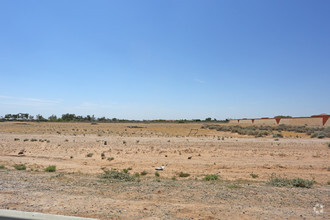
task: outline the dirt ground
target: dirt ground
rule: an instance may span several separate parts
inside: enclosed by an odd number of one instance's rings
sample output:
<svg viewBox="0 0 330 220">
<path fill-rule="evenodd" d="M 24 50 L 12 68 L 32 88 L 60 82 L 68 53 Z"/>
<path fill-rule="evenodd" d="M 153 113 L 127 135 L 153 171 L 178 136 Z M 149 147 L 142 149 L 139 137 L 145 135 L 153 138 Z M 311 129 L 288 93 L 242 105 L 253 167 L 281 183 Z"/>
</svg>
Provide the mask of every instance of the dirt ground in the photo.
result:
<svg viewBox="0 0 330 220">
<path fill-rule="evenodd" d="M 328 139 L 312 139 L 303 134 L 284 133 L 284 137 L 277 140 L 271 137 L 257 138 L 213 130 L 201 129 L 202 123 L 183 124 L 167 123 L 148 124 L 136 123 L 60 123 L 4 122 L 0 124 L 0 162 L 5 168 L 0 170 L 0 209 L 12 209 L 107 219 L 287 219 L 329 219 L 329 175 L 330 169 Z M 273 187 L 266 184 L 272 174 L 291 179 L 295 178 L 314 179 L 316 183 L 310 189 L 304 188 Z M 127 182 L 108 181 L 99 177 L 105 170 L 115 169 L 120 170 L 129 168 L 131 174 L 147 171 L 147 175 L 139 177 L 139 181 Z M 220 178 L 216 181 L 206 181 L 202 179 L 208 174 L 217 174 Z M 159 178 L 155 178 L 155 167 L 166 166 Z M 50 165 L 56 165 L 56 172 L 51 174 L 43 170 Z M 27 168 L 23 171 L 14 170 L 16 164 L 25 164 Z M 179 172 L 190 173 L 188 178 L 179 177 Z M 252 173 L 259 177 L 253 178 Z"/>
</svg>

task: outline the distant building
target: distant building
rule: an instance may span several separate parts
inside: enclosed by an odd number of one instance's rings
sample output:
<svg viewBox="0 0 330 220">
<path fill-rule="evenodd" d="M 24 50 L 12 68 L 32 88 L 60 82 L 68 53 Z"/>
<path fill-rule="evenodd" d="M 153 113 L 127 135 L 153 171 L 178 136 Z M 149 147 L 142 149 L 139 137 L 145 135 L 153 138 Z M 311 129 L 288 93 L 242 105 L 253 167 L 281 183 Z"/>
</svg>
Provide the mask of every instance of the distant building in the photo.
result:
<svg viewBox="0 0 330 220">
<path fill-rule="evenodd" d="M 247 119 L 246 118 L 240 119 L 231 119 L 229 120 L 229 124 L 235 124 L 266 125 L 279 125 L 284 124 L 284 125 L 305 126 L 326 126 L 326 127 L 330 126 L 330 119 L 329 121 L 330 115 L 328 114 L 321 114 L 319 115 L 314 115 L 310 117 L 301 117 L 281 118 L 271 118 L 263 117 L 265 118 Z"/>
</svg>

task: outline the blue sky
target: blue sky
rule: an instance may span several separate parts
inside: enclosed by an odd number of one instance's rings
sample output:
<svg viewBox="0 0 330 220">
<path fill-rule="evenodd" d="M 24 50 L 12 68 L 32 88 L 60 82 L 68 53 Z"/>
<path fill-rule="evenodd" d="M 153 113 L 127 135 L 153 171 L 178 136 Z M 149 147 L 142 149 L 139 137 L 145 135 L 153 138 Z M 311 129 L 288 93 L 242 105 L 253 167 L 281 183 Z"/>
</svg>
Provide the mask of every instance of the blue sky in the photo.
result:
<svg viewBox="0 0 330 220">
<path fill-rule="evenodd" d="M 322 113 L 330 113 L 330 1 L 278 0 L 223 1 L 219 0 L 194 1 L 190 0 L 111 1 L 63 0 L 50 1 L 0 0 L 0 114 L 26 112 L 35 115 L 39 113 L 45 116 L 53 114 L 74 113 L 78 115 L 94 114 L 98 117 L 137 119 L 186 119 L 211 117 L 216 119 L 267 117 L 278 115 L 306 116 Z"/>
</svg>

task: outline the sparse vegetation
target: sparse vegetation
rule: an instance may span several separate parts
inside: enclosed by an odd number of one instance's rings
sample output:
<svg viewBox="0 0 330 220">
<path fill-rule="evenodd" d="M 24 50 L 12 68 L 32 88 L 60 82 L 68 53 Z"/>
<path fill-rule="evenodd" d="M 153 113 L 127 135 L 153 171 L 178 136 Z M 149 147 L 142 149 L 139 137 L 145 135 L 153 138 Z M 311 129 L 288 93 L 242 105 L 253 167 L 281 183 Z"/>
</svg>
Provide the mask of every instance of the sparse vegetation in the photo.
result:
<svg viewBox="0 0 330 220">
<path fill-rule="evenodd" d="M 290 179 L 278 177 L 277 176 L 273 174 L 267 183 L 269 185 L 279 187 L 297 187 L 310 188 L 313 186 L 314 182 L 314 180 L 310 180 L 298 178 L 294 179 Z"/>
<path fill-rule="evenodd" d="M 135 176 L 130 175 L 129 173 L 121 172 L 113 170 L 106 170 L 102 176 L 101 174 L 101 178 L 106 179 L 121 181 L 126 181 L 124 182 L 133 181 L 135 180 Z"/>
<path fill-rule="evenodd" d="M 213 181 L 218 180 L 219 176 L 215 174 L 209 174 L 205 176 L 204 179 L 206 181 Z"/>
<path fill-rule="evenodd" d="M 155 174 L 156 177 L 160 177 L 160 175 L 158 171 L 156 171 Z"/>
<path fill-rule="evenodd" d="M 283 135 L 280 133 L 273 133 L 273 137 L 276 138 L 283 138 Z"/>
<path fill-rule="evenodd" d="M 312 138 L 316 138 L 314 137 L 321 139 L 326 137 L 328 135 L 323 131 L 316 131 L 318 132 L 314 132 L 311 136 Z"/>
<path fill-rule="evenodd" d="M 45 168 L 45 172 L 55 172 L 56 170 L 56 166 L 54 165 L 50 165 L 52 166 L 47 166 L 49 167 Z"/>
<path fill-rule="evenodd" d="M 252 173 L 249 175 L 253 178 L 258 178 L 260 176 L 257 174 Z"/>
<path fill-rule="evenodd" d="M 188 177 L 191 175 L 188 173 L 180 172 L 179 175 L 179 177 L 184 177 L 182 178 Z"/>
<path fill-rule="evenodd" d="M 145 170 L 140 173 L 142 176 L 143 176 L 147 175 L 147 172 Z"/>
<path fill-rule="evenodd" d="M 0 169 L 5 169 L 5 166 L 4 165 L 0 165 Z"/>
<path fill-rule="evenodd" d="M 242 188 L 239 184 L 233 183 L 231 184 L 226 185 L 227 188 L 232 189 L 237 189 Z"/>
<path fill-rule="evenodd" d="M 244 127 L 239 125 L 226 126 L 222 125 L 205 125 L 201 127 L 203 128 L 201 129 L 214 129 L 218 131 L 237 133 L 241 135 L 247 135 L 259 137 L 266 136 L 271 133 L 273 133 L 273 136 L 279 138 L 284 136 L 280 132 L 285 131 L 300 133 L 304 133 L 308 135 L 311 135 L 311 137 L 315 137 L 319 138 L 330 137 L 330 127 L 319 127 L 297 126 L 284 125 L 274 126 L 248 126 Z"/>
<path fill-rule="evenodd" d="M 29 141 L 29 139 L 25 139 L 23 140 L 24 142 Z"/>
<path fill-rule="evenodd" d="M 15 165 L 15 169 L 18 170 L 26 170 L 26 166 L 23 164 L 17 164 L 19 165 Z"/>
<path fill-rule="evenodd" d="M 114 157 L 108 157 L 107 160 L 110 161 L 114 160 Z"/>
<path fill-rule="evenodd" d="M 124 174 L 125 173 L 128 173 L 129 170 L 127 169 L 123 169 Z"/>
<path fill-rule="evenodd" d="M 85 156 L 88 157 L 92 157 L 93 155 L 93 153 L 89 153 Z"/>
<path fill-rule="evenodd" d="M 18 138 L 14 138 L 14 141 L 19 141 L 21 139 Z"/>
</svg>

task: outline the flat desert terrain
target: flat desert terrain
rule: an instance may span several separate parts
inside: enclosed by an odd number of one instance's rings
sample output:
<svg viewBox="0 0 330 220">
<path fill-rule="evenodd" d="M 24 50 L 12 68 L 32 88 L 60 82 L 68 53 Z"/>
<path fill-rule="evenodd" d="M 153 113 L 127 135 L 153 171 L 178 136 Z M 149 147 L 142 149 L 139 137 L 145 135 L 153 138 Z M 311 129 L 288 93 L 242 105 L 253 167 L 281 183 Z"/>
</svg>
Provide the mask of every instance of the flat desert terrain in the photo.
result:
<svg viewBox="0 0 330 220">
<path fill-rule="evenodd" d="M 169 123 L 72 123 L 2 122 L 0 126 L 0 163 L 3 167 L 0 171 L 0 209 L 9 209 L 105 219 L 312 219 L 329 219 L 330 172 L 329 151 L 330 138 L 312 139 L 303 134 L 283 133 L 285 137 L 275 140 L 272 136 L 259 138 L 206 129 L 202 129 L 203 123 L 185 123 L 181 124 Z M 301 178 L 316 181 L 311 188 L 293 187 L 277 187 L 266 184 L 272 175 L 290 179 Z M 133 181 L 119 181 L 100 177 L 107 170 L 121 171 L 126 168 L 130 175 L 140 175 Z M 205 176 L 210 174 L 218 175 L 218 180 L 210 181 L 204 180 Z M 51 165 L 56 165 L 56 172 L 45 172 L 45 168 Z M 15 170 L 17 164 L 24 164 L 27 170 Z M 155 176 L 155 167 L 164 166 L 164 170 L 158 171 L 159 177 Z M 191 174 L 187 177 L 180 177 L 181 172 Z"/>
</svg>

